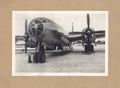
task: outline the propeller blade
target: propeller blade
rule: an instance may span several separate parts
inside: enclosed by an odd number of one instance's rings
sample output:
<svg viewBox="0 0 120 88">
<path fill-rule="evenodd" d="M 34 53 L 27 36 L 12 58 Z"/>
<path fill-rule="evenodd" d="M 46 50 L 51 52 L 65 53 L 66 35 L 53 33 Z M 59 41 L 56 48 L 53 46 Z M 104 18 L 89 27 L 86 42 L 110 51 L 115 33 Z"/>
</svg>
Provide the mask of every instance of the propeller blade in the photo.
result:
<svg viewBox="0 0 120 88">
<path fill-rule="evenodd" d="M 105 33 L 105 31 L 103 30 L 99 30 L 101 31 L 94 31 L 94 33 Z"/>
<path fill-rule="evenodd" d="M 87 16 L 87 24 L 89 30 L 90 24 L 90 17 L 88 13 Z"/>
<path fill-rule="evenodd" d="M 74 32 L 74 25 L 72 21 L 72 32 Z"/>
<path fill-rule="evenodd" d="M 27 44 L 28 40 L 27 27 L 27 19 L 25 19 L 25 53 L 27 53 Z"/>
</svg>

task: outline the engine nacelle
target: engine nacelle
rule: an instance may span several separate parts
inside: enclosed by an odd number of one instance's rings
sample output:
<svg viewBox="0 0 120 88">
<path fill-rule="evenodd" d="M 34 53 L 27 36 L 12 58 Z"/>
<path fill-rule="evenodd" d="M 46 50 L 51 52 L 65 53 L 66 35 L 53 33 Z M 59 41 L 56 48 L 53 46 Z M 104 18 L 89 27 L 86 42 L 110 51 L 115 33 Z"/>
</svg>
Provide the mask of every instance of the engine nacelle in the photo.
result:
<svg viewBox="0 0 120 88">
<path fill-rule="evenodd" d="M 85 28 L 83 31 L 82 37 L 82 41 L 86 43 L 90 43 L 88 44 L 93 43 L 94 43 L 94 42 L 96 38 L 96 34 L 95 36 L 94 29 L 93 28 L 87 29 L 89 28 Z"/>
</svg>

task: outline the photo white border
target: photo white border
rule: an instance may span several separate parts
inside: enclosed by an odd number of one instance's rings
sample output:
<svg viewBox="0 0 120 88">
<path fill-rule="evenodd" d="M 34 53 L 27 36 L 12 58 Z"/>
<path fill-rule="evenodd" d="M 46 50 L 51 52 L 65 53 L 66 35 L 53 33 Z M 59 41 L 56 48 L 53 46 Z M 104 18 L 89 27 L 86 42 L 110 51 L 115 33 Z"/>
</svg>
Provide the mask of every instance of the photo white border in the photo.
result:
<svg viewBox="0 0 120 88">
<path fill-rule="evenodd" d="M 106 14 L 106 18 L 105 16 L 107 22 L 104 23 L 106 23 L 105 26 L 106 24 L 105 28 L 106 26 L 105 34 L 106 32 L 105 37 L 105 41 L 106 39 L 105 46 L 105 73 L 50 73 L 48 72 L 44 73 L 46 72 L 42 73 L 35 72 L 33 73 L 27 73 L 23 72 L 25 73 L 19 72 L 21 73 L 15 72 L 15 29 L 13 23 L 14 25 L 13 20 L 13 13 L 17 12 L 21 12 L 19 11 L 12 11 L 12 76 L 108 76 L 108 55 L 109 57 L 108 52 L 108 47 L 109 49 L 108 44 L 108 39 L 109 35 L 108 32 L 108 28 L 109 24 L 108 26 L 109 22 L 108 24 L 109 21 L 108 16 L 109 18 L 109 12 L 107 11 L 21 11 L 24 12 L 32 12 L 30 13 L 37 12 L 48 12 L 46 13 L 51 12 L 58 12 L 56 13 L 61 12 L 71 12 L 69 13 L 73 12 L 77 12 L 88 13 L 97 13 L 95 12 L 99 13 L 103 13 Z"/>
</svg>

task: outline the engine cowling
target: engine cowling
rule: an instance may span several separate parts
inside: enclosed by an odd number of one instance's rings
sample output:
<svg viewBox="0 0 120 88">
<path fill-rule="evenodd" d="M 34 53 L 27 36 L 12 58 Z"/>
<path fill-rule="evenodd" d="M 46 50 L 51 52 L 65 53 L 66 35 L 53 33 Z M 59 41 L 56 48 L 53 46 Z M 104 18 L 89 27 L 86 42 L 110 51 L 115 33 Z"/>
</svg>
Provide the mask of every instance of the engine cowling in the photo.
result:
<svg viewBox="0 0 120 88">
<path fill-rule="evenodd" d="M 93 43 L 95 41 L 96 37 L 95 32 L 94 34 L 94 29 L 90 28 L 90 29 L 87 28 L 83 30 L 82 40 L 86 43 Z"/>
</svg>

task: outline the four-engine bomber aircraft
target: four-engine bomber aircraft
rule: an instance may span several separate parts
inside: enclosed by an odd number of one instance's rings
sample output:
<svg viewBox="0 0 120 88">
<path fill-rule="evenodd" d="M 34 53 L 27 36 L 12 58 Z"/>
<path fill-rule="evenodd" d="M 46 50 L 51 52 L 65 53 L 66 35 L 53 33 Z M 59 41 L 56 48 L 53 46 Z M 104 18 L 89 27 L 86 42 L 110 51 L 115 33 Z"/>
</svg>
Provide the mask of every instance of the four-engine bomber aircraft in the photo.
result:
<svg viewBox="0 0 120 88">
<path fill-rule="evenodd" d="M 46 49 L 54 50 L 56 49 L 59 50 L 63 50 L 63 46 L 68 46 L 71 50 L 71 46 L 72 42 L 81 40 L 82 42 L 83 48 L 84 46 L 84 51 L 87 52 L 92 52 L 94 51 L 94 47 L 96 38 L 106 37 L 105 36 L 105 32 L 104 30 L 96 31 L 91 27 L 90 26 L 90 18 L 88 13 L 87 16 L 87 27 L 82 30 L 84 31 L 80 32 L 74 32 L 74 31 L 69 33 L 69 35 L 65 35 L 64 31 L 60 26 L 50 19 L 43 17 L 33 19 L 29 24 L 29 26 L 27 26 L 27 20 L 25 20 L 25 37 L 24 35 L 25 41 L 25 53 L 27 53 L 27 48 L 29 44 L 29 47 L 36 47 L 36 51 L 33 56 L 33 61 L 36 63 L 44 63 L 46 60 L 46 58 L 44 50 L 46 50 L 44 49 L 46 46 Z M 77 35 L 79 36 L 74 36 L 74 37 L 71 35 Z M 29 62 L 31 62 L 31 60 L 29 57 Z"/>
</svg>

